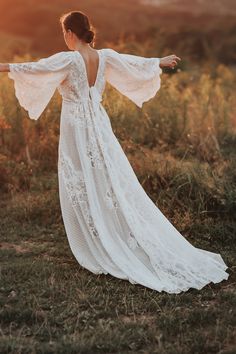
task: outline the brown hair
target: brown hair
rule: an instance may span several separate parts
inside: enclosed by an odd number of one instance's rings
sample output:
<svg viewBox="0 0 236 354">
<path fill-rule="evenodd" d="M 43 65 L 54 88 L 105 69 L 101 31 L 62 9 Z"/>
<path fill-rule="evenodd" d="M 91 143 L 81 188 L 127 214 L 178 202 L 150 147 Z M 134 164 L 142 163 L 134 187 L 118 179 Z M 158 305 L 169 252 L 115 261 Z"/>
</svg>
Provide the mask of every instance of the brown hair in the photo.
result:
<svg viewBox="0 0 236 354">
<path fill-rule="evenodd" d="M 90 22 L 88 18 L 83 12 L 79 11 L 71 11 L 71 12 L 64 14 L 60 17 L 60 22 L 66 31 L 70 29 L 72 32 L 76 34 L 78 38 L 86 42 L 86 43 L 90 43 L 94 41 L 95 35 L 95 31 L 94 27 L 90 24 Z"/>
</svg>

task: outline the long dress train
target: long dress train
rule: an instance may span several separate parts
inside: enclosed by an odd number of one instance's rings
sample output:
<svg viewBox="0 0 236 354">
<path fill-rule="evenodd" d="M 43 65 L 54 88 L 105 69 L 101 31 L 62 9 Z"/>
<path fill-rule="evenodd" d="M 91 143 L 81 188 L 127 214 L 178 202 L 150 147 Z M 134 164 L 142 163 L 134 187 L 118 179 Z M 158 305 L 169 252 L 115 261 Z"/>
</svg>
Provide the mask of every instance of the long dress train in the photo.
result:
<svg viewBox="0 0 236 354">
<path fill-rule="evenodd" d="M 63 51 L 35 62 L 17 63 L 10 63 L 9 78 L 14 80 L 15 92 L 21 106 L 27 110 L 31 119 L 38 119 L 46 107 L 57 88 L 62 97 L 62 103 L 58 152 L 58 173 L 60 204 L 65 228 L 71 250 L 77 261 L 85 268 L 94 273 L 110 274 L 121 279 L 125 279 L 134 284 L 140 284 L 154 290 L 176 293 L 193 288 L 200 289 L 210 282 L 216 283 L 228 278 L 227 267 L 220 254 L 207 251 L 193 246 L 184 238 L 162 213 L 145 192 L 138 180 L 117 138 L 113 133 L 109 117 L 101 102 L 106 81 L 140 107 L 155 95 L 160 88 L 162 71 L 159 66 L 159 58 L 148 58 L 121 53 L 109 48 L 97 50 L 99 57 L 99 65 L 95 84 L 90 87 L 88 81 L 85 62 L 79 51 Z"/>
</svg>

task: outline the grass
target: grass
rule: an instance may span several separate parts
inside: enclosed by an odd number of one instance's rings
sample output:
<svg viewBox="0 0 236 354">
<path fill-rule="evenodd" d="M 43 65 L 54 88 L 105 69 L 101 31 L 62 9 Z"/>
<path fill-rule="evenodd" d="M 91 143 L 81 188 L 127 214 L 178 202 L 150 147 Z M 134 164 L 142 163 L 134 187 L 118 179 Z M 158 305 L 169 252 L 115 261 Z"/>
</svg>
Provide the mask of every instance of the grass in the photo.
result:
<svg viewBox="0 0 236 354">
<path fill-rule="evenodd" d="M 154 353 L 168 354 L 175 353 L 211 353 L 232 354 L 236 352 L 236 318 L 234 310 L 236 305 L 235 248 L 235 235 L 236 225 L 235 216 L 230 209 L 222 207 L 223 214 L 219 212 L 211 213 L 210 205 L 207 212 L 204 196 L 209 189 L 197 185 L 202 194 L 202 209 L 198 210 L 194 198 L 186 205 L 186 190 L 183 194 L 175 195 L 176 187 L 180 183 L 178 165 L 181 161 L 172 155 L 173 178 L 168 181 L 167 175 L 171 176 L 171 170 L 166 171 L 159 160 L 158 168 L 151 162 L 152 170 L 143 164 L 143 169 L 136 169 L 135 161 L 143 162 L 135 157 L 135 153 L 127 153 L 143 186 L 165 214 L 188 239 L 195 246 L 220 253 L 229 267 L 230 278 L 218 284 L 209 284 L 200 291 L 191 288 L 188 292 L 177 294 L 159 293 L 151 289 L 106 275 L 95 275 L 80 266 L 71 253 L 61 217 L 58 193 L 57 174 L 52 172 L 43 173 L 37 180 L 33 178 L 28 190 L 3 195 L 1 202 L 1 257 L 2 261 L 1 276 L 1 336 L 0 353 Z M 154 177 L 158 171 L 162 185 L 147 184 L 148 176 Z M 228 176 L 233 172 L 233 160 L 235 156 L 232 151 L 232 165 L 227 165 Z M 168 161 L 168 155 L 163 153 L 163 160 Z M 200 203 L 199 194 L 194 195 Z M 210 176 L 208 169 L 205 178 Z M 218 167 L 214 167 L 215 175 Z"/>
</svg>

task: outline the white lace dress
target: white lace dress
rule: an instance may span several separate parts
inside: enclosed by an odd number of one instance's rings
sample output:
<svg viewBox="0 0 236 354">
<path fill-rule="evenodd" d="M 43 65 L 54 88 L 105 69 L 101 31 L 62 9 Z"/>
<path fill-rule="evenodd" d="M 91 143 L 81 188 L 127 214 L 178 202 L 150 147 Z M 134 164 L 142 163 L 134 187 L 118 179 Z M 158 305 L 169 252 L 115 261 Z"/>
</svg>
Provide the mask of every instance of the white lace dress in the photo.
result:
<svg viewBox="0 0 236 354">
<path fill-rule="evenodd" d="M 122 148 L 112 130 L 110 120 L 101 102 L 106 81 L 139 106 L 154 96 L 160 87 L 160 75 L 162 71 L 159 66 L 159 58 L 149 58 L 119 53 L 112 49 L 107 48 L 98 50 L 99 58 L 99 66 L 95 84 L 90 88 L 84 60 L 79 51 L 63 51 L 35 62 L 17 63 L 10 63 L 9 78 L 13 79 L 16 95 L 22 107 L 26 109 L 31 119 L 38 119 L 57 88 L 62 96 L 62 104 L 58 153 L 58 170 L 60 203 L 65 228 L 71 250 L 76 259 L 83 267 L 96 274 L 105 273 L 158 291 L 177 293 L 193 288 L 199 289 L 211 282 L 216 283 L 228 278 L 229 274 L 225 271 L 228 267 L 224 262 L 221 255 L 197 248 L 189 243 L 166 218 L 145 192 L 138 180 Z"/>
</svg>

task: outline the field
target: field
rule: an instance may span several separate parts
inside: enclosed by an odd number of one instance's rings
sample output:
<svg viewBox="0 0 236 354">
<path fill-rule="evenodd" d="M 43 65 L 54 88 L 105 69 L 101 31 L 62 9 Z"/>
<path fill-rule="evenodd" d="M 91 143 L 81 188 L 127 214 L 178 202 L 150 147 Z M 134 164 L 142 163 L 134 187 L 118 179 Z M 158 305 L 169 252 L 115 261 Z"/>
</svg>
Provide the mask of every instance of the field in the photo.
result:
<svg viewBox="0 0 236 354">
<path fill-rule="evenodd" d="M 140 109 L 107 84 L 102 103 L 110 116 L 113 129 L 145 191 L 176 228 L 195 246 L 221 254 L 228 267 L 229 279 L 220 283 L 207 285 L 200 291 L 194 289 L 178 294 L 159 293 L 138 285 L 106 275 L 94 275 L 79 265 L 70 250 L 62 220 L 58 192 L 57 160 L 60 118 L 61 97 L 57 92 L 38 121 L 30 120 L 25 110 L 19 106 L 14 93 L 13 85 L 5 73 L 0 76 L 0 196 L 1 275 L 0 298 L 1 334 L 0 353 L 110 353 L 206 354 L 211 353 L 236 354 L 236 287 L 236 241 L 236 119 L 235 20 L 228 14 L 210 13 L 204 9 L 204 16 L 195 17 L 189 9 L 187 14 L 174 6 L 154 9 L 131 1 L 103 2 L 81 1 L 81 6 L 94 11 L 99 32 L 98 41 L 100 47 L 112 47 L 118 51 L 147 56 L 162 56 L 174 52 L 184 58 L 178 68 L 172 72 L 163 69 L 161 91 Z M 29 61 L 57 50 L 65 50 L 59 36 L 55 41 L 49 37 L 45 48 L 38 40 L 48 29 L 39 23 L 31 33 L 22 16 L 28 16 L 29 6 L 22 8 L 21 1 L 16 1 L 10 19 L 18 18 L 11 31 L 7 30 L 7 16 L 3 17 L 7 2 L 0 0 L 1 36 L 13 40 L 3 43 L 0 61 Z M 57 7 L 43 1 L 32 8 L 32 13 L 46 9 L 56 16 L 71 6 L 59 0 Z M 112 31 L 103 38 L 109 7 L 117 7 Z M 158 11 L 163 21 L 157 24 L 154 19 Z M 129 34 L 119 32 L 120 21 Z M 169 26 L 175 13 L 176 28 Z M 133 11 L 135 21 L 128 21 L 128 15 Z M 48 15 L 48 27 L 53 17 Z M 56 30 L 55 22 L 51 34 Z"/>
</svg>

